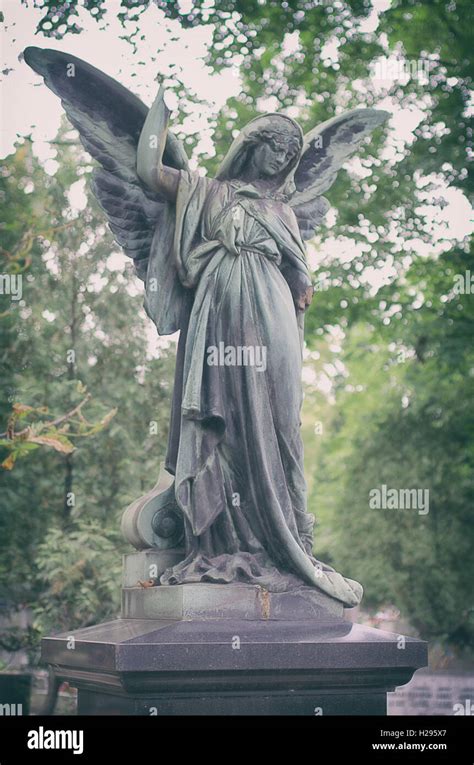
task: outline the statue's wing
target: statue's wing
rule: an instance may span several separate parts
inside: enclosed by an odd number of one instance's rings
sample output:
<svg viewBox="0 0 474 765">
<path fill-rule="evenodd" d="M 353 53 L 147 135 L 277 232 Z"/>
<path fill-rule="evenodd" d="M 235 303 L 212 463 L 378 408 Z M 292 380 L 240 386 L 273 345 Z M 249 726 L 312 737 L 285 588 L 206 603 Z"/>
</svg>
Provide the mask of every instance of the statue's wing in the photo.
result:
<svg viewBox="0 0 474 765">
<path fill-rule="evenodd" d="M 358 108 L 333 118 L 317 126 L 305 135 L 302 155 L 294 176 L 296 190 L 289 202 L 297 217 L 302 237 L 307 240 L 314 235 L 317 226 L 329 208 L 329 202 L 321 195 L 330 188 L 343 164 L 360 146 L 364 139 L 390 116 L 388 112 L 369 108 Z"/>
<path fill-rule="evenodd" d="M 127 255 L 133 258 L 137 275 L 145 281 L 152 239 L 161 216 L 166 214 L 164 200 L 144 186 L 139 179 L 136 170 L 137 145 L 148 110 L 141 100 L 116 81 L 84 61 L 69 54 L 53 50 L 28 47 L 24 52 L 25 62 L 43 77 L 46 84 L 60 99 L 70 121 L 79 132 L 82 144 L 102 166 L 95 170 L 92 189 L 100 205 L 107 215 L 110 227 L 118 243 Z M 169 131 L 163 159 L 165 164 L 176 169 L 187 169 L 188 161 L 183 146 Z"/>
</svg>

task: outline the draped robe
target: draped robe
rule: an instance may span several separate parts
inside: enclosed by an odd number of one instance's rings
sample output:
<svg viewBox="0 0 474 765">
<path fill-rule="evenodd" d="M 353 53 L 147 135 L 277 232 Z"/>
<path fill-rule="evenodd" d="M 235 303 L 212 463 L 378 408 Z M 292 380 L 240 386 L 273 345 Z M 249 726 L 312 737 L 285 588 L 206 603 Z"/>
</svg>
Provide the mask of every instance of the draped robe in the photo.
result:
<svg viewBox="0 0 474 765">
<path fill-rule="evenodd" d="M 160 584 L 195 582 L 242 582 L 258 584 L 276 592 L 311 584 L 352 606 L 361 599 L 361 587 L 312 557 L 314 517 L 306 511 L 306 488 L 303 469 L 303 448 L 300 430 L 302 343 L 302 316 L 297 314 L 289 285 L 298 271 L 308 276 L 304 247 L 293 211 L 283 200 L 262 197 L 256 188 L 240 181 L 219 181 L 181 170 L 175 213 L 173 257 L 181 283 L 194 297 L 179 342 L 166 467 L 175 477 L 175 496 L 185 518 L 186 558 L 162 574 Z M 231 365 L 210 363 L 212 349 L 258 349 L 266 364 L 240 363 Z"/>
</svg>

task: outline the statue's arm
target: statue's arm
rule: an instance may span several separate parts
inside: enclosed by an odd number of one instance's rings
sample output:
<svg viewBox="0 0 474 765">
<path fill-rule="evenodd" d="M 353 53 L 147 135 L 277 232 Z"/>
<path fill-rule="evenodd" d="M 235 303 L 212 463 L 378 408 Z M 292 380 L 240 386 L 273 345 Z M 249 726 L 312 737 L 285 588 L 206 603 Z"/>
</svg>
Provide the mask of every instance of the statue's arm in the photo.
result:
<svg viewBox="0 0 474 765">
<path fill-rule="evenodd" d="M 282 251 L 282 260 L 280 265 L 280 269 L 290 289 L 297 313 L 305 312 L 311 303 L 314 295 L 314 288 L 304 252 L 301 252 L 299 258 L 292 249 L 287 249 L 283 246 Z M 288 223 L 289 229 L 293 231 L 295 238 L 298 238 L 297 234 L 298 230 L 298 221 L 293 209 L 289 208 L 289 218 Z"/>
<path fill-rule="evenodd" d="M 161 86 L 157 96 L 149 111 L 141 132 L 137 150 L 137 173 L 141 180 L 152 190 L 161 194 L 170 201 L 176 201 L 179 182 L 179 170 L 163 165 L 162 160 L 166 144 L 170 112 L 164 101 L 163 96 L 164 92 Z"/>
</svg>

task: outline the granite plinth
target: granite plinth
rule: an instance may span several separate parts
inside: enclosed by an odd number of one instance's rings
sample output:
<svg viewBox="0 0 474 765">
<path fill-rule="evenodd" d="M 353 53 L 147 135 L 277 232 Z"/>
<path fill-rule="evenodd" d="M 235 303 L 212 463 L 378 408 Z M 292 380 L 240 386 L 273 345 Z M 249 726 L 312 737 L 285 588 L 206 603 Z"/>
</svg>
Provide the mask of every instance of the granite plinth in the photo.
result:
<svg viewBox="0 0 474 765">
<path fill-rule="evenodd" d="M 182 602 L 191 601 L 191 593 L 195 593 L 194 614 L 171 618 L 122 618 L 99 625 L 43 639 L 42 658 L 53 666 L 59 678 L 78 688 L 78 714 L 239 715 L 380 715 L 386 713 L 386 693 L 409 681 L 416 670 L 427 663 L 427 644 L 407 636 L 403 642 L 398 635 L 352 623 L 328 611 L 302 613 L 305 593 L 300 593 L 301 601 L 290 593 L 283 593 L 289 600 L 275 598 L 276 610 L 249 613 L 248 605 L 255 596 L 255 587 L 244 585 L 223 585 L 233 606 L 224 618 L 204 611 L 201 604 L 211 597 L 219 604 L 218 593 L 195 592 L 196 587 L 213 588 L 221 585 L 180 585 L 194 589 L 183 593 Z M 247 593 L 233 591 L 241 586 Z M 267 593 L 271 600 L 279 593 Z"/>
</svg>

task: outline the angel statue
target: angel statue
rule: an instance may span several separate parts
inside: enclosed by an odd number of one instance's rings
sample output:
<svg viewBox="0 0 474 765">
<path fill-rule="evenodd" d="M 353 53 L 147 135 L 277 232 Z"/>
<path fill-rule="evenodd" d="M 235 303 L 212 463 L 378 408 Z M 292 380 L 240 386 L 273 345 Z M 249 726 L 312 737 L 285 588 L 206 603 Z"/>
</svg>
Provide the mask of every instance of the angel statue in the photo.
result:
<svg viewBox="0 0 474 765">
<path fill-rule="evenodd" d="M 388 112 L 362 107 L 333 118 L 304 135 L 297 121 L 279 112 L 256 116 L 233 141 L 214 178 L 190 170 L 184 147 L 168 128 L 170 113 L 161 87 L 150 110 L 122 85 L 80 59 L 61 52 L 28 47 L 23 54 L 26 61 L 59 97 L 85 148 L 101 166 L 94 172 L 93 189 L 119 245 L 134 262 L 137 276 L 145 283 L 145 309 L 162 336 L 180 331 L 165 469 L 174 477 L 173 496 L 185 523 L 185 557 L 160 575 L 158 585 L 204 582 L 258 584 L 270 591 L 289 591 L 306 586 L 314 587 L 350 607 L 359 604 L 363 587 L 313 557 L 313 516 L 307 511 L 301 431 L 303 316 L 314 294 L 303 241 L 310 238 L 330 205 L 322 194 L 330 187 L 343 163 L 388 116 Z"/>
</svg>

